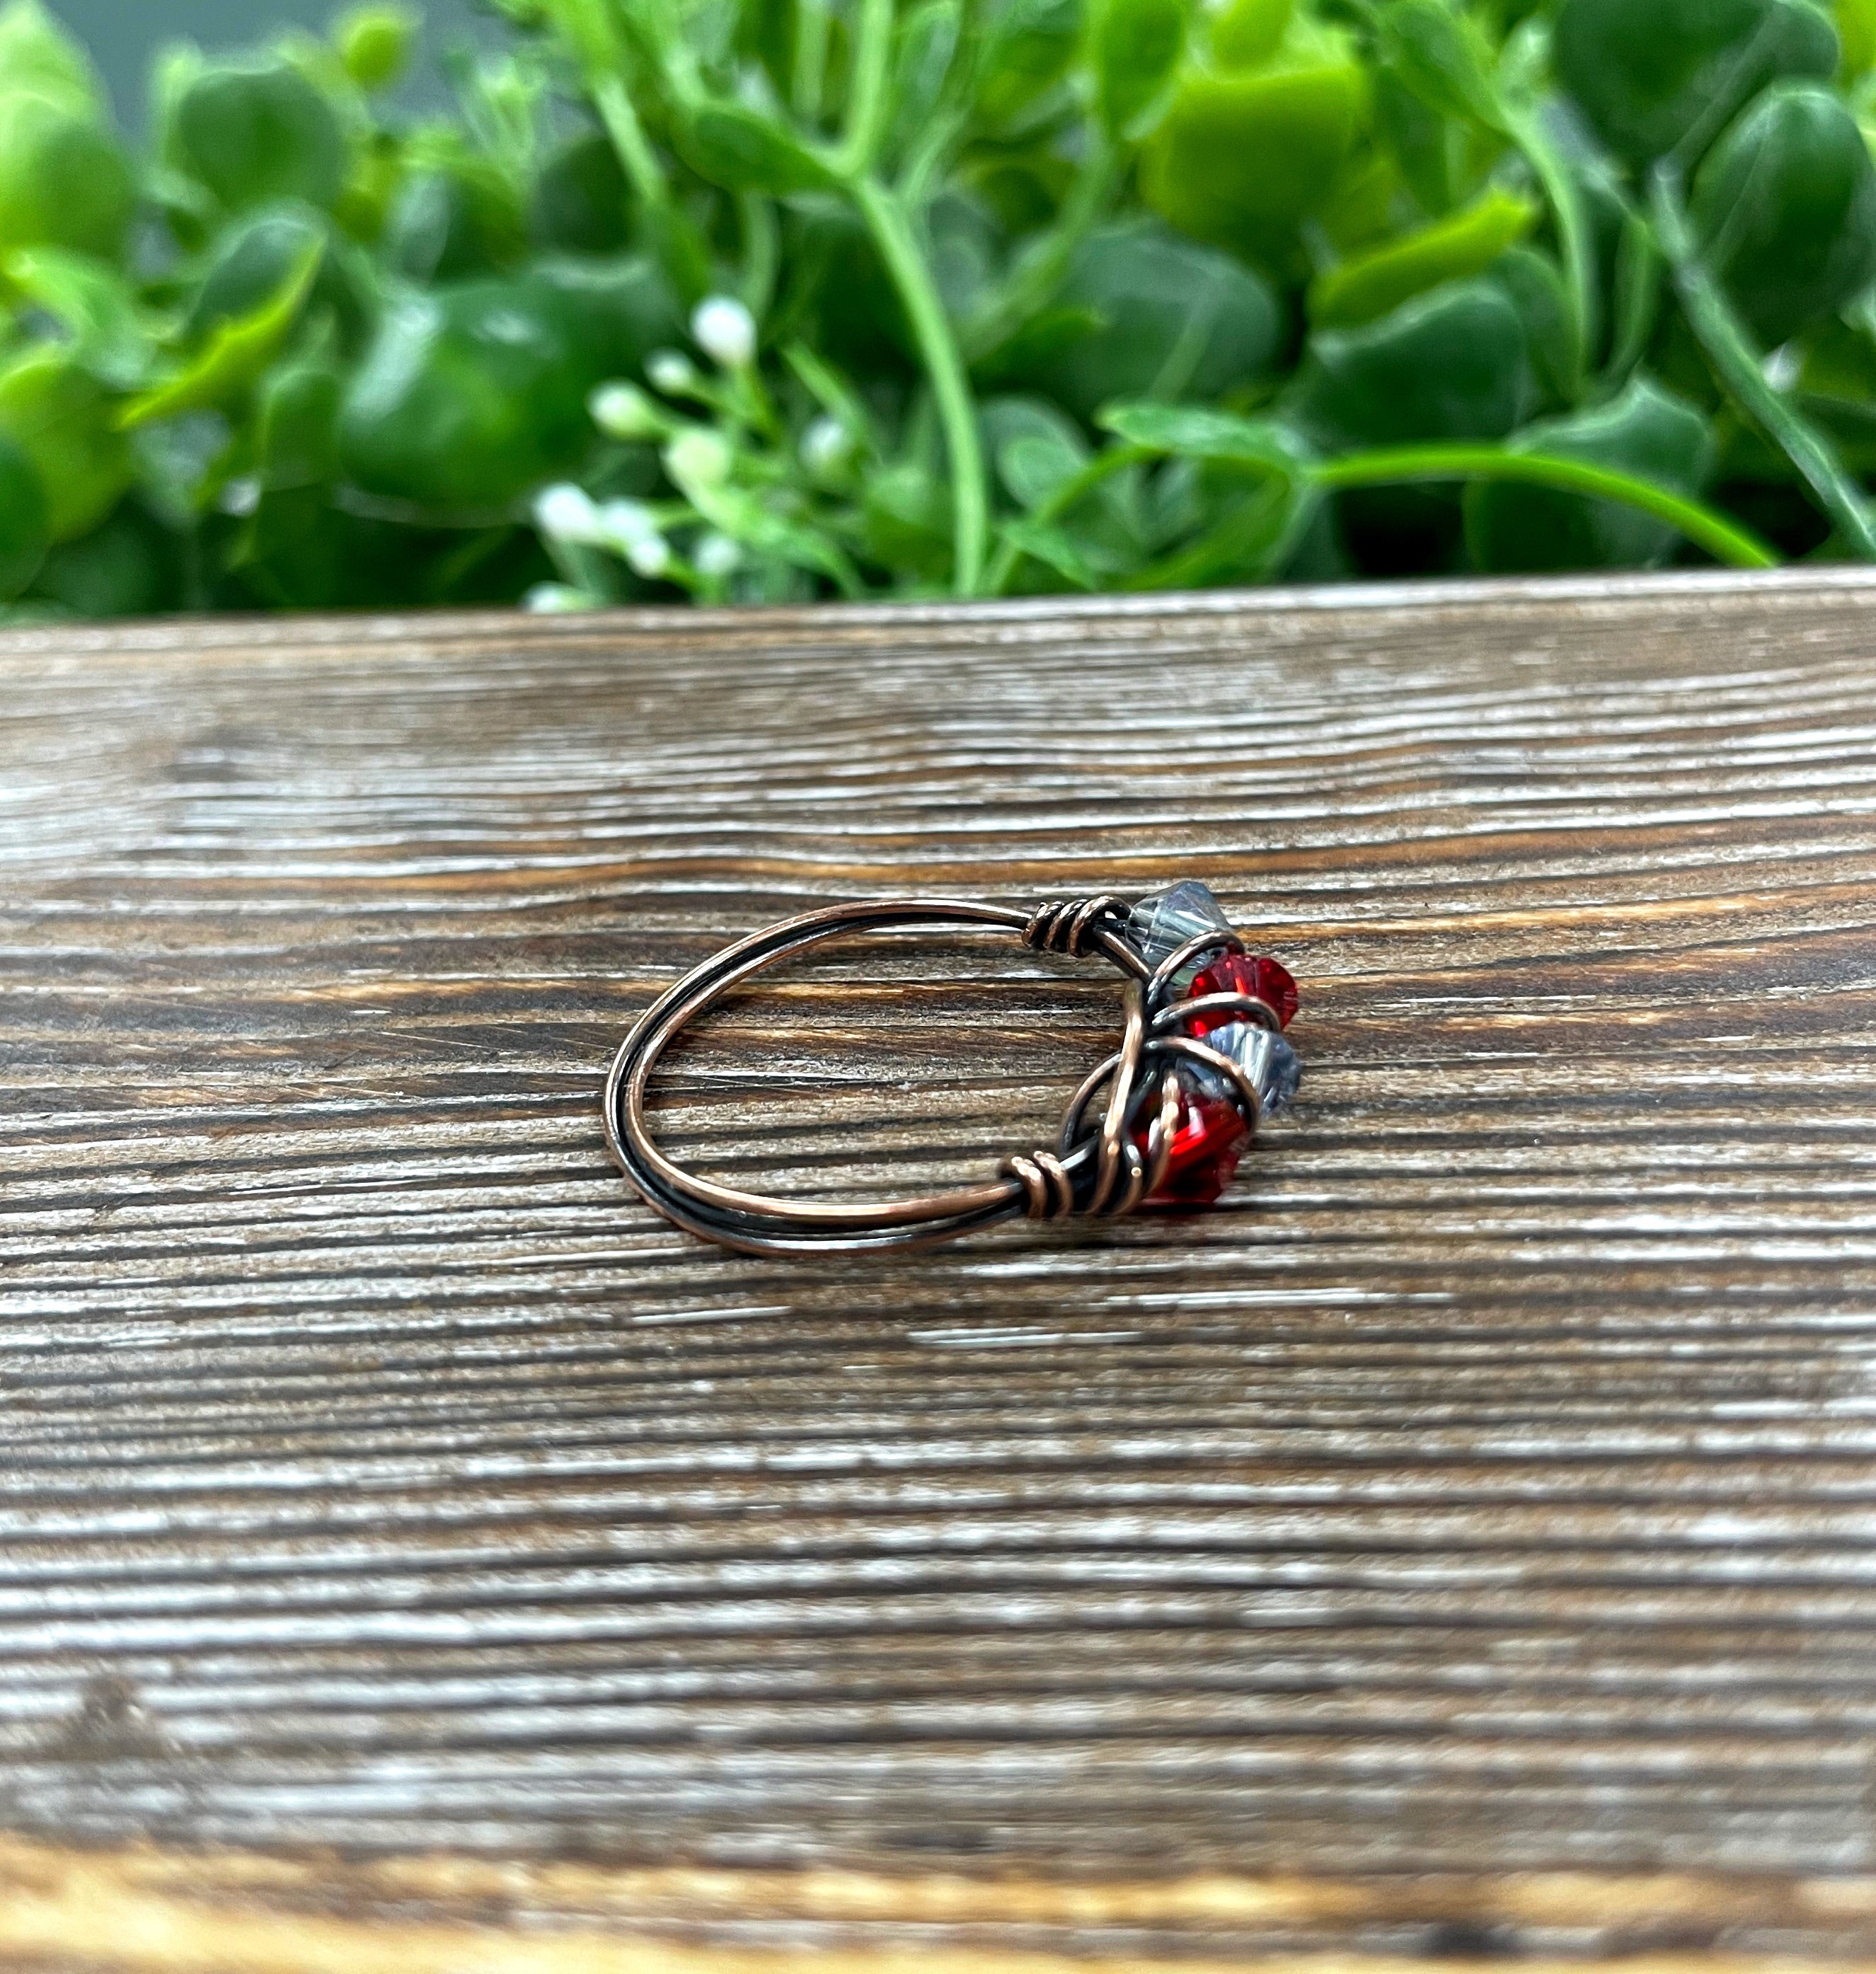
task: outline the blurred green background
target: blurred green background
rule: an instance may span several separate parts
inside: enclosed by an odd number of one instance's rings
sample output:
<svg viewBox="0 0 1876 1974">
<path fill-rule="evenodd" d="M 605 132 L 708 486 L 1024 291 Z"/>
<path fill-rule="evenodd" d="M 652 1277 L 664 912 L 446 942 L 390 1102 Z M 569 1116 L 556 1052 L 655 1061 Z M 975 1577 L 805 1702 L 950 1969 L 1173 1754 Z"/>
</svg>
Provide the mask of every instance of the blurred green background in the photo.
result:
<svg viewBox="0 0 1876 1974">
<path fill-rule="evenodd" d="M 1876 557 L 1876 0 L 355 0 L 329 25 L 333 0 L 0 0 L 0 617 L 8 621 L 220 608 L 795 602 L 822 596 L 972 596 Z M 125 112 L 120 130 L 100 100 L 94 58 Z"/>
<path fill-rule="evenodd" d="M 103 73 L 121 115 L 134 125 L 142 126 L 149 57 L 162 43 L 177 38 L 192 39 L 208 49 L 251 44 L 277 27 L 291 24 L 322 28 L 340 4 L 337 0 L 48 0 L 51 10 L 82 41 Z M 442 92 L 436 64 L 438 54 L 456 40 L 494 41 L 497 36 L 485 12 L 470 0 L 428 0 L 425 8 L 426 45 L 404 92 L 424 101 L 436 101 Z"/>
</svg>

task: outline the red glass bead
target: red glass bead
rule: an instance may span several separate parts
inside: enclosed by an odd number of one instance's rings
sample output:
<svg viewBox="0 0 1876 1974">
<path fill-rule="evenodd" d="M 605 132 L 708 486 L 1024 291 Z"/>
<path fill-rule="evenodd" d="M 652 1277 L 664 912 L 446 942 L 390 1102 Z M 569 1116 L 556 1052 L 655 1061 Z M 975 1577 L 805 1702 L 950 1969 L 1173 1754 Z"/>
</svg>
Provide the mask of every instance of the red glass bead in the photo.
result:
<svg viewBox="0 0 1876 1974">
<path fill-rule="evenodd" d="M 1250 956 L 1226 953 L 1212 960 L 1194 977 L 1190 997 L 1220 993 L 1245 993 L 1262 999 L 1276 1012 L 1281 1027 L 1287 1028 L 1298 1010 L 1299 996 L 1294 978 L 1280 962 L 1266 956 Z M 1231 1013 L 1195 1018 L 1190 1031 L 1198 1037 L 1242 1018 Z"/>
<path fill-rule="evenodd" d="M 1242 1116 L 1228 1097 L 1193 1090 L 1182 1082 L 1181 1119 L 1174 1133 L 1166 1177 L 1157 1190 L 1148 1196 L 1150 1203 L 1207 1205 L 1218 1200 L 1232 1179 L 1248 1135 Z M 1146 1133 L 1137 1133 L 1136 1141 L 1144 1152 Z"/>
</svg>

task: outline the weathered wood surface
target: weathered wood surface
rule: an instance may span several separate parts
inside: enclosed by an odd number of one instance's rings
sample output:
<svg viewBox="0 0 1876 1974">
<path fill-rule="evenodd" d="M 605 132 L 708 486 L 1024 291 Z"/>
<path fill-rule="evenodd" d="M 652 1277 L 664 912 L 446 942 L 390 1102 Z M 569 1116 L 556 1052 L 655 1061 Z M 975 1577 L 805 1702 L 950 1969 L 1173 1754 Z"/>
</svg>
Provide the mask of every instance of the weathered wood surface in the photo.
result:
<svg viewBox="0 0 1876 1974">
<path fill-rule="evenodd" d="M 1876 1954 L 1876 585 L 1822 576 L 1221 598 L 1147 608 L 193 625 L 14 633 L 0 643 L 0 1959 L 90 1966 L 558 1969 L 732 1963 L 759 1948 L 1159 1960 L 1248 1952 Z M 1143 887 L 1202 874 L 1300 976 L 1304 1097 L 1214 1216 L 1082 1233 L 1018 1228 L 929 1255 L 831 1266 L 756 1262 L 700 1247 L 626 1198 L 603 1153 L 595 1097 L 610 1048 L 656 988 L 730 934 L 835 897 Z M 1105 977 L 970 937 L 854 948 L 726 1012 L 668 1078 L 674 1143 L 723 1137 L 720 1169 L 804 1185 L 970 1175 L 1049 1119 L 1114 1021 Z"/>
</svg>

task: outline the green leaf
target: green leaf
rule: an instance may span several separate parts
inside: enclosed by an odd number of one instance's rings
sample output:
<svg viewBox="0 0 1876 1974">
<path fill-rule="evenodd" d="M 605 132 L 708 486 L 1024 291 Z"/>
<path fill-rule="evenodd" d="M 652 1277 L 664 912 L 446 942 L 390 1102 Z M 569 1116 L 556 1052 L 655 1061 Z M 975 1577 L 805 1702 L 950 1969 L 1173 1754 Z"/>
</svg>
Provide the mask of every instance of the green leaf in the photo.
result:
<svg viewBox="0 0 1876 1974">
<path fill-rule="evenodd" d="M 1876 279 L 1876 174 L 1864 136 L 1848 108 L 1829 89 L 1815 84 L 1785 82 L 1764 90 L 1721 136 L 1703 163 L 1694 186 L 1688 212 L 1703 257 L 1761 345 L 1773 349 L 1848 303 Z"/>
<path fill-rule="evenodd" d="M 868 475 L 863 489 L 861 515 L 866 556 L 901 576 L 919 581 L 937 581 L 949 574 L 952 553 L 951 507 L 945 488 L 936 476 L 915 460 L 903 460 Z"/>
<path fill-rule="evenodd" d="M 526 245 L 520 203 L 500 172 L 446 169 L 415 171 L 405 176 L 391 197 L 379 244 L 383 261 L 399 274 L 425 284 L 500 272 L 523 259 Z M 624 244 L 625 212 L 622 200 L 614 221 L 615 245 Z"/>
<path fill-rule="evenodd" d="M 1019 507 L 1029 510 L 1042 506 L 1058 489 L 1074 479 L 1088 461 L 1088 446 L 1074 423 L 1054 407 L 1040 399 L 1009 397 L 988 400 L 980 408 L 988 447 L 1001 482 Z"/>
<path fill-rule="evenodd" d="M 180 371 L 126 403 L 119 415 L 119 427 L 125 431 L 180 413 L 225 404 L 249 389 L 276 357 L 290 336 L 319 271 L 325 248 L 322 241 L 308 241 L 276 292 L 250 313 L 218 323 L 210 332 L 206 343 Z"/>
<path fill-rule="evenodd" d="M 204 66 L 180 87 L 166 140 L 174 163 L 196 179 L 227 209 L 237 212 L 281 198 L 296 198 L 323 208 L 333 205 L 345 181 L 345 138 L 333 107 L 296 65 L 277 56 Z"/>
<path fill-rule="evenodd" d="M 1461 201 L 1460 182 L 1465 161 L 1456 142 L 1453 123 L 1407 87 L 1393 68 L 1378 65 L 1373 74 L 1374 124 L 1382 154 L 1392 160 L 1405 185 L 1424 212 L 1435 215 L 1448 212 Z"/>
<path fill-rule="evenodd" d="M 49 600 L 79 615 L 93 618 L 153 614 L 176 608 L 182 603 L 183 544 L 133 496 L 122 501 L 100 524 L 79 537 L 55 546 L 47 556 L 31 585 L 34 598 Z"/>
<path fill-rule="evenodd" d="M 1110 137 L 1121 140 L 1136 139 L 1155 122 L 1185 44 L 1186 21 L 1183 0 L 1099 0 L 1090 14 L 1087 56 L 1093 71 L 1098 115 Z"/>
<path fill-rule="evenodd" d="M 886 148 L 890 156 L 904 157 L 913 149 L 927 129 L 938 106 L 959 44 L 963 17 L 956 0 L 925 0 L 906 18 L 899 29 L 892 76 L 890 116 Z"/>
<path fill-rule="evenodd" d="M 58 104 L 77 116 L 96 120 L 103 113 L 105 97 L 90 63 L 80 46 L 60 28 L 39 0 L 11 0 L 0 11 L 0 93 L 30 94 Z"/>
<path fill-rule="evenodd" d="M 1513 431 L 1527 416 L 1533 392 L 1528 350 L 1523 322 L 1502 289 L 1488 280 L 1478 279 L 1448 284 L 1359 329 L 1318 332 L 1287 395 L 1287 408 L 1297 423 L 1326 452 L 1425 440 L 1498 438 Z"/>
<path fill-rule="evenodd" d="M 1849 83 L 1861 78 L 1876 63 L 1876 0 L 1835 0 L 1835 21 L 1842 46 L 1840 80 Z"/>
<path fill-rule="evenodd" d="M 49 507 L 44 485 L 37 467 L 26 451 L 11 438 L 0 434 L 0 600 L 8 600 L 20 595 L 38 570 L 51 541 Z"/>
<path fill-rule="evenodd" d="M 90 110 L 75 110 L 65 100 L 23 92 L 0 90 L 0 249 L 51 245 L 115 261 L 122 253 L 134 204 L 134 187 L 130 161 L 120 141 Z"/>
<path fill-rule="evenodd" d="M 1230 461 L 1264 467 L 1271 473 L 1289 475 L 1302 470 L 1307 454 L 1294 433 L 1274 421 L 1251 419 L 1206 408 L 1150 402 L 1110 405 L 1100 414 L 1099 424 L 1130 444 L 1176 457 Z"/>
<path fill-rule="evenodd" d="M 1209 51 L 1213 64 L 1223 70 L 1242 70 L 1264 67 L 1275 60 L 1297 21 L 1296 0 L 1227 0 L 1212 13 L 1208 25 Z"/>
<path fill-rule="evenodd" d="M 556 146 L 542 163 L 533 182 L 527 210 L 528 230 L 542 247 L 572 252 L 605 254 L 623 251 L 631 237 L 638 202 L 627 181 L 615 146 L 603 134 L 591 130 L 576 133 Z M 486 267 L 500 264 L 502 256 L 481 244 L 487 232 L 482 218 L 488 194 L 480 185 L 471 182 L 464 218 L 477 238 L 474 257 Z"/>
<path fill-rule="evenodd" d="M 1078 588 L 1091 592 L 1104 587 L 1099 572 L 1092 566 L 1071 536 L 1061 527 L 1025 516 L 1010 519 L 999 532 L 1010 546 L 1039 562 Z"/>
<path fill-rule="evenodd" d="M 1006 0 L 991 14 L 989 31 L 984 38 L 979 59 L 976 107 L 979 122 L 986 131 L 1005 138 L 1021 132 L 1068 68 L 1079 48 L 1081 23 L 1078 0 Z"/>
<path fill-rule="evenodd" d="M 1443 0 L 1392 0 L 1381 14 L 1379 42 L 1382 57 L 1409 89 L 1432 108 L 1446 115 L 1501 131 L 1506 127 L 1507 112 L 1492 67 L 1491 52 L 1474 20 Z"/>
<path fill-rule="evenodd" d="M 1609 146 L 1634 164 L 1664 157 L 1703 129 L 1710 133 L 1757 89 L 1779 76 L 1830 78 L 1838 63 L 1838 44 L 1831 21 L 1808 0 L 1565 0 L 1557 15 L 1553 45 L 1556 76 Z"/>
<path fill-rule="evenodd" d="M 408 8 L 394 5 L 374 4 L 351 8 L 335 22 L 332 32 L 334 44 L 347 75 L 359 88 L 372 92 L 389 86 L 404 71 L 421 27 L 421 18 Z"/>
<path fill-rule="evenodd" d="M 774 197 L 833 187 L 838 182 L 823 162 L 779 123 L 739 103 L 710 102 L 693 111 L 676 128 L 677 146 L 686 162 L 701 176 L 728 191 L 759 192 Z"/>
<path fill-rule="evenodd" d="M 1519 246 L 1510 248 L 1492 264 L 1487 277 L 1507 296 L 1523 326 L 1534 379 L 1543 397 L 1558 404 L 1571 401 L 1578 387 L 1566 282 L 1561 271 L 1548 254 L 1536 248 Z"/>
<path fill-rule="evenodd" d="M 1144 202 L 1179 231 L 1287 271 L 1297 257 L 1297 229 L 1328 198 L 1367 120 L 1369 95 L 1366 75 L 1350 42 L 1325 29 L 1319 31 L 1268 67 L 1245 72 L 1215 73 L 1189 67 L 1182 73 L 1169 107 L 1142 153 L 1140 182 Z"/>
<path fill-rule="evenodd" d="M 19 293 L 58 323 L 69 339 L 74 359 L 101 382 L 120 389 L 134 389 L 146 379 L 153 358 L 153 339 L 130 285 L 112 266 L 94 257 L 54 248 L 19 248 L 6 256 L 3 266 L 6 280 Z"/>
<path fill-rule="evenodd" d="M 549 264 L 519 276 L 450 284 L 406 294 L 387 310 L 362 360 L 349 376 L 340 423 L 341 451 L 347 473 L 367 491 L 448 513 L 501 511 L 546 480 L 576 471 L 595 441 L 585 396 L 599 382 L 636 374 L 648 350 L 678 333 L 676 308 L 661 276 L 645 261 Z"/>
<path fill-rule="evenodd" d="M 1264 481 L 1233 492 L 1218 519 L 1191 545 L 1137 572 L 1125 586 L 1133 590 L 1159 591 L 1205 586 L 1228 581 L 1264 581 L 1281 568 L 1308 523 L 1317 503 L 1306 480 L 1287 477 Z"/>
<path fill-rule="evenodd" d="M 1033 390 L 1045 391 L 1084 419 L 1112 399 L 1140 398 L 1214 399 L 1263 374 L 1277 355 L 1287 324 L 1271 284 L 1236 259 L 1179 236 L 1154 219 L 1137 217 L 1097 229 L 1076 249 L 1051 310 L 1030 321 L 997 357 L 997 374 Z"/>
<path fill-rule="evenodd" d="M 252 315 L 267 305 L 294 277 L 303 257 L 311 253 L 319 263 L 307 305 L 331 316 L 349 347 L 362 340 L 368 324 L 369 275 L 357 268 L 356 257 L 328 215 L 298 201 L 280 201 L 242 215 L 219 229 L 183 320 L 182 336 L 189 343 L 199 347 L 217 327 Z"/>
<path fill-rule="evenodd" d="M 54 346 L 31 347 L 0 373 L 0 431 L 31 459 L 45 491 L 48 526 L 54 544 L 84 534 L 103 518 L 129 485 L 133 474 L 130 450 L 113 417 L 113 401 L 105 389 L 68 352 Z"/>
<path fill-rule="evenodd" d="M 1670 525 L 1635 509 L 1551 489 L 1499 482 L 1475 484 L 1468 490 L 1465 503 L 1467 542 L 1474 563 L 1485 570 L 1540 572 L 1649 566 L 1663 559 L 1676 537 Z M 1648 379 L 1637 379 L 1612 402 L 1568 418 L 1532 425 L 1511 441 L 1511 450 L 1571 458 L 1620 470 L 1690 497 L 1697 494 L 1712 470 L 1715 446 L 1709 424 L 1694 408 Z"/>
<path fill-rule="evenodd" d="M 1481 273 L 1531 229 L 1539 215 L 1535 202 L 1516 194 L 1494 189 L 1461 211 L 1346 260 L 1314 282 L 1309 293 L 1309 310 L 1313 322 L 1323 327 L 1348 327 L 1372 321 L 1442 282 Z"/>
<path fill-rule="evenodd" d="M 1019 505 L 1027 510 L 1038 507 L 1075 476 L 1086 457 L 1086 448 L 1075 448 L 1061 436 L 1032 434 L 1019 436 L 1006 442 L 996 453 L 995 463 L 1000 480 Z"/>
<path fill-rule="evenodd" d="M 343 395 L 343 380 L 338 368 L 328 357 L 316 356 L 278 368 L 266 378 L 258 394 L 255 425 L 255 464 L 262 486 L 270 491 L 330 484 L 338 475 L 337 421 Z"/>
</svg>

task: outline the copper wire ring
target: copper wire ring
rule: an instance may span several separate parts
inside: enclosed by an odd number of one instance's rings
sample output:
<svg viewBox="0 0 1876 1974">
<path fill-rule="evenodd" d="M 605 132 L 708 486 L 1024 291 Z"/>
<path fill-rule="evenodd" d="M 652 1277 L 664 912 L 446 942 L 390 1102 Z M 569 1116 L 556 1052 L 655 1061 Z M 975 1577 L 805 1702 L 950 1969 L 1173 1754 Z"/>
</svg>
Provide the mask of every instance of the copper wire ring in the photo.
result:
<svg viewBox="0 0 1876 1974">
<path fill-rule="evenodd" d="M 830 907 L 776 924 L 726 947 L 670 988 L 639 1020 L 618 1050 L 605 1083 L 602 1110 L 608 1146 L 626 1179 L 655 1211 L 692 1233 L 747 1253 L 798 1254 L 893 1248 L 946 1241 L 1023 1214 L 1038 1218 L 1130 1212 L 1164 1178 L 1179 1110 L 1175 1065 L 1182 1060 L 1202 1064 L 1223 1081 L 1248 1125 L 1254 1127 L 1261 1104 L 1258 1089 L 1233 1058 L 1179 1031 L 1193 1012 L 1277 1027 L 1277 1013 L 1256 995 L 1225 993 L 1180 1001 L 1173 991 L 1174 976 L 1209 953 L 1245 949 L 1237 934 L 1223 930 L 1192 939 L 1154 968 L 1121 936 L 1129 901 L 1107 895 L 1045 904 L 1035 911 L 948 899 L 896 899 Z M 706 1179 L 676 1165 L 654 1143 L 645 1116 L 650 1077 L 665 1050 L 687 1025 L 762 969 L 837 936 L 934 926 L 1015 933 L 1031 950 L 1106 959 L 1126 977 L 1127 1011 L 1121 1046 L 1087 1077 L 1069 1102 L 1058 1146 L 1006 1156 L 992 1180 L 924 1196 L 851 1205 L 754 1193 Z M 1097 1126 L 1087 1123 L 1091 1104 L 1106 1090 Z"/>
</svg>

